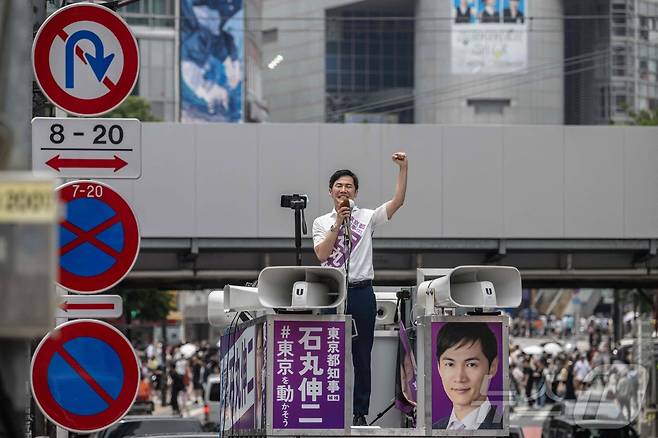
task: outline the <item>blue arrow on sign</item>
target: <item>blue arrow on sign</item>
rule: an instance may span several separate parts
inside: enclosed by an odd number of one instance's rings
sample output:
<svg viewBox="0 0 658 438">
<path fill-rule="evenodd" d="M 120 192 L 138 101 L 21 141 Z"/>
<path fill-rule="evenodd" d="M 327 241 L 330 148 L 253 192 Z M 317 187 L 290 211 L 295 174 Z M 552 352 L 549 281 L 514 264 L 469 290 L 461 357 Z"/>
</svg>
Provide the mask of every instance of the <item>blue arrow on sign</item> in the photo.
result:
<svg viewBox="0 0 658 438">
<path fill-rule="evenodd" d="M 81 30 L 74 33 L 67 39 L 65 47 L 65 78 L 66 88 L 74 88 L 74 51 L 76 46 L 79 41 L 85 39 L 94 44 L 95 50 L 95 57 L 88 53 L 85 53 L 85 57 L 93 71 L 99 82 L 103 79 L 115 55 L 111 54 L 104 56 L 104 47 L 100 38 L 94 33 L 88 30 Z"/>
</svg>

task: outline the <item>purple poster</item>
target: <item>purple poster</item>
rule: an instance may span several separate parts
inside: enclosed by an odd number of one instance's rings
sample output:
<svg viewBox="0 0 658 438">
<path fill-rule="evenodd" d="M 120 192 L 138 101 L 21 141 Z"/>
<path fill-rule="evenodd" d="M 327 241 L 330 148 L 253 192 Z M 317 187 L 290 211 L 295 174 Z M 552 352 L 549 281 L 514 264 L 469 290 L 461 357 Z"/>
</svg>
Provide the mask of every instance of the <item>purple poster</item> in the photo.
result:
<svg viewBox="0 0 658 438">
<path fill-rule="evenodd" d="M 274 320 L 273 359 L 273 429 L 344 429 L 345 425 L 344 411 L 345 407 L 345 321 L 286 321 Z"/>
<path fill-rule="evenodd" d="M 265 380 L 263 371 L 266 367 L 265 360 L 266 355 L 265 348 L 266 343 L 264 325 L 262 323 L 237 330 L 222 337 L 220 349 L 221 361 L 221 371 L 223 379 L 220 396 L 221 411 L 220 426 L 222 430 L 251 430 L 264 428 L 264 406 Z"/>
<path fill-rule="evenodd" d="M 507 359 L 503 353 L 503 323 L 499 322 L 470 321 L 466 318 L 453 321 L 439 322 L 432 322 L 431 331 L 432 429 L 465 430 L 502 430 L 504 413 L 503 406 L 503 374 L 507 368 Z"/>
</svg>

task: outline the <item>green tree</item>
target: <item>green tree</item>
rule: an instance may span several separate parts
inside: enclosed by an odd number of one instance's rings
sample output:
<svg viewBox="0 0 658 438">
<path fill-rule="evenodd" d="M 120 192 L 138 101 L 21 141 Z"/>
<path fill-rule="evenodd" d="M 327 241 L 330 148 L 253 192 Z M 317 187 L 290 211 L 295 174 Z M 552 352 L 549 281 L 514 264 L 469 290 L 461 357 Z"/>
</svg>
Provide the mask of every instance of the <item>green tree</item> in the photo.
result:
<svg viewBox="0 0 658 438">
<path fill-rule="evenodd" d="M 637 112 L 629 107 L 625 107 L 625 111 L 631 120 L 628 124 L 632 125 L 641 126 L 658 126 L 658 108 L 651 110 L 641 110 Z"/>
<path fill-rule="evenodd" d="M 174 297 L 170 292 L 153 289 L 135 289 L 133 290 L 125 290 L 119 293 L 123 298 L 124 310 L 128 324 L 133 319 L 138 319 L 146 321 L 160 321 L 166 318 L 169 312 L 175 308 L 175 302 Z"/>
<path fill-rule="evenodd" d="M 142 97 L 131 95 L 118 107 L 103 116 L 109 118 L 136 118 L 142 122 L 163 121 L 152 114 L 150 103 Z"/>
</svg>

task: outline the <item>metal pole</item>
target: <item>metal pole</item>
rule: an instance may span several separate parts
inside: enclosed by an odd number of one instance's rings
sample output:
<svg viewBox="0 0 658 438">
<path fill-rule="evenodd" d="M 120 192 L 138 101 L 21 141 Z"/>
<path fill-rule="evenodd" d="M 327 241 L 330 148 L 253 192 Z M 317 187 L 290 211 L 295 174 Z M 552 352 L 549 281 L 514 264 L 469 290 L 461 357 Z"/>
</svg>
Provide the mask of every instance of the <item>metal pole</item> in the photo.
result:
<svg viewBox="0 0 658 438">
<path fill-rule="evenodd" d="M 56 429 L 56 438 L 69 438 L 69 434 L 68 431 L 58 426 Z M 55 318 L 55 324 L 56 328 L 65 323 L 68 322 L 68 318 Z M 55 293 L 60 296 L 68 294 L 66 290 L 58 286 L 55 286 Z"/>
<path fill-rule="evenodd" d="M 294 211 L 295 231 L 295 236 L 296 258 L 296 262 L 297 266 L 301 266 L 302 262 L 301 245 L 302 245 L 301 238 L 301 210 L 296 207 Z"/>
<path fill-rule="evenodd" d="M 167 406 L 167 381 L 168 377 L 167 366 L 168 368 L 166 351 L 167 343 L 167 321 L 166 316 L 162 321 L 162 348 L 161 357 L 163 366 L 162 369 L 163 374 L 161 377 L 161 406 Z"/>
</svg>

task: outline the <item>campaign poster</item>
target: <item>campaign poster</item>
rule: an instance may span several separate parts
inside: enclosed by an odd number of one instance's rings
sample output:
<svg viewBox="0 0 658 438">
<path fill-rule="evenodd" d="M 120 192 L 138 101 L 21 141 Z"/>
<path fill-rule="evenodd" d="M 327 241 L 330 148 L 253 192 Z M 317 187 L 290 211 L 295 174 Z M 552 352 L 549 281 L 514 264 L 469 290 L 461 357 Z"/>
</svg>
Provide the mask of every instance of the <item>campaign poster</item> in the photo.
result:
<svg viewBox="0 0 658 438">
<path fill-rule="evenodd" d="M 439 431 L 445 431 L 445 435 L 501 435 L 507 432 L 508 424 L 505 402 L 506 376 L 508 372 L 508 349 L 503 346 L 508 341 L 503 322 L 499 316 L 492 320 L 485 317 L 446 317 L 439 321 L 433 321 L 431 327 L 431 357 L 426 363 L 430 363 L 431 381 L 431 407 L 432 435 L 440 435 Z"/>
<path fill-rule="evenodd" d="M 274 320 L 273 330 L 272 373 L 273 378 L 272 397 L 272 428 L 280 430 L 304 430 L 345 431 L 346 380 L 346 361 L 349 357 L 346 350 L 346 321 L 336 320 Z"/>
<path fill-rule="evenodd" d="M 222 383 L 220 389 L 220 429 L 226 431 L 248 431 L 265 429 L 266 359 L 266 332 L 264 323 L 260 323 L 225 334 L 222 338 L 220 345 L 220 367 L 222 378 Z"/>
<path fill-rule="evenodd" d="M 243 0 L 180 0 L 180 101 L 182 122 L 241 122 L 243 118 L 244 54 L 244 19 Z"/>
<path fill-rule="evenodd" d="M 520 72 L 527 69 L 528 48 L 527 8 L 527 0 L 451 0 L 451 62 L 453 74 L 494 74 Z"/>
</svg>

